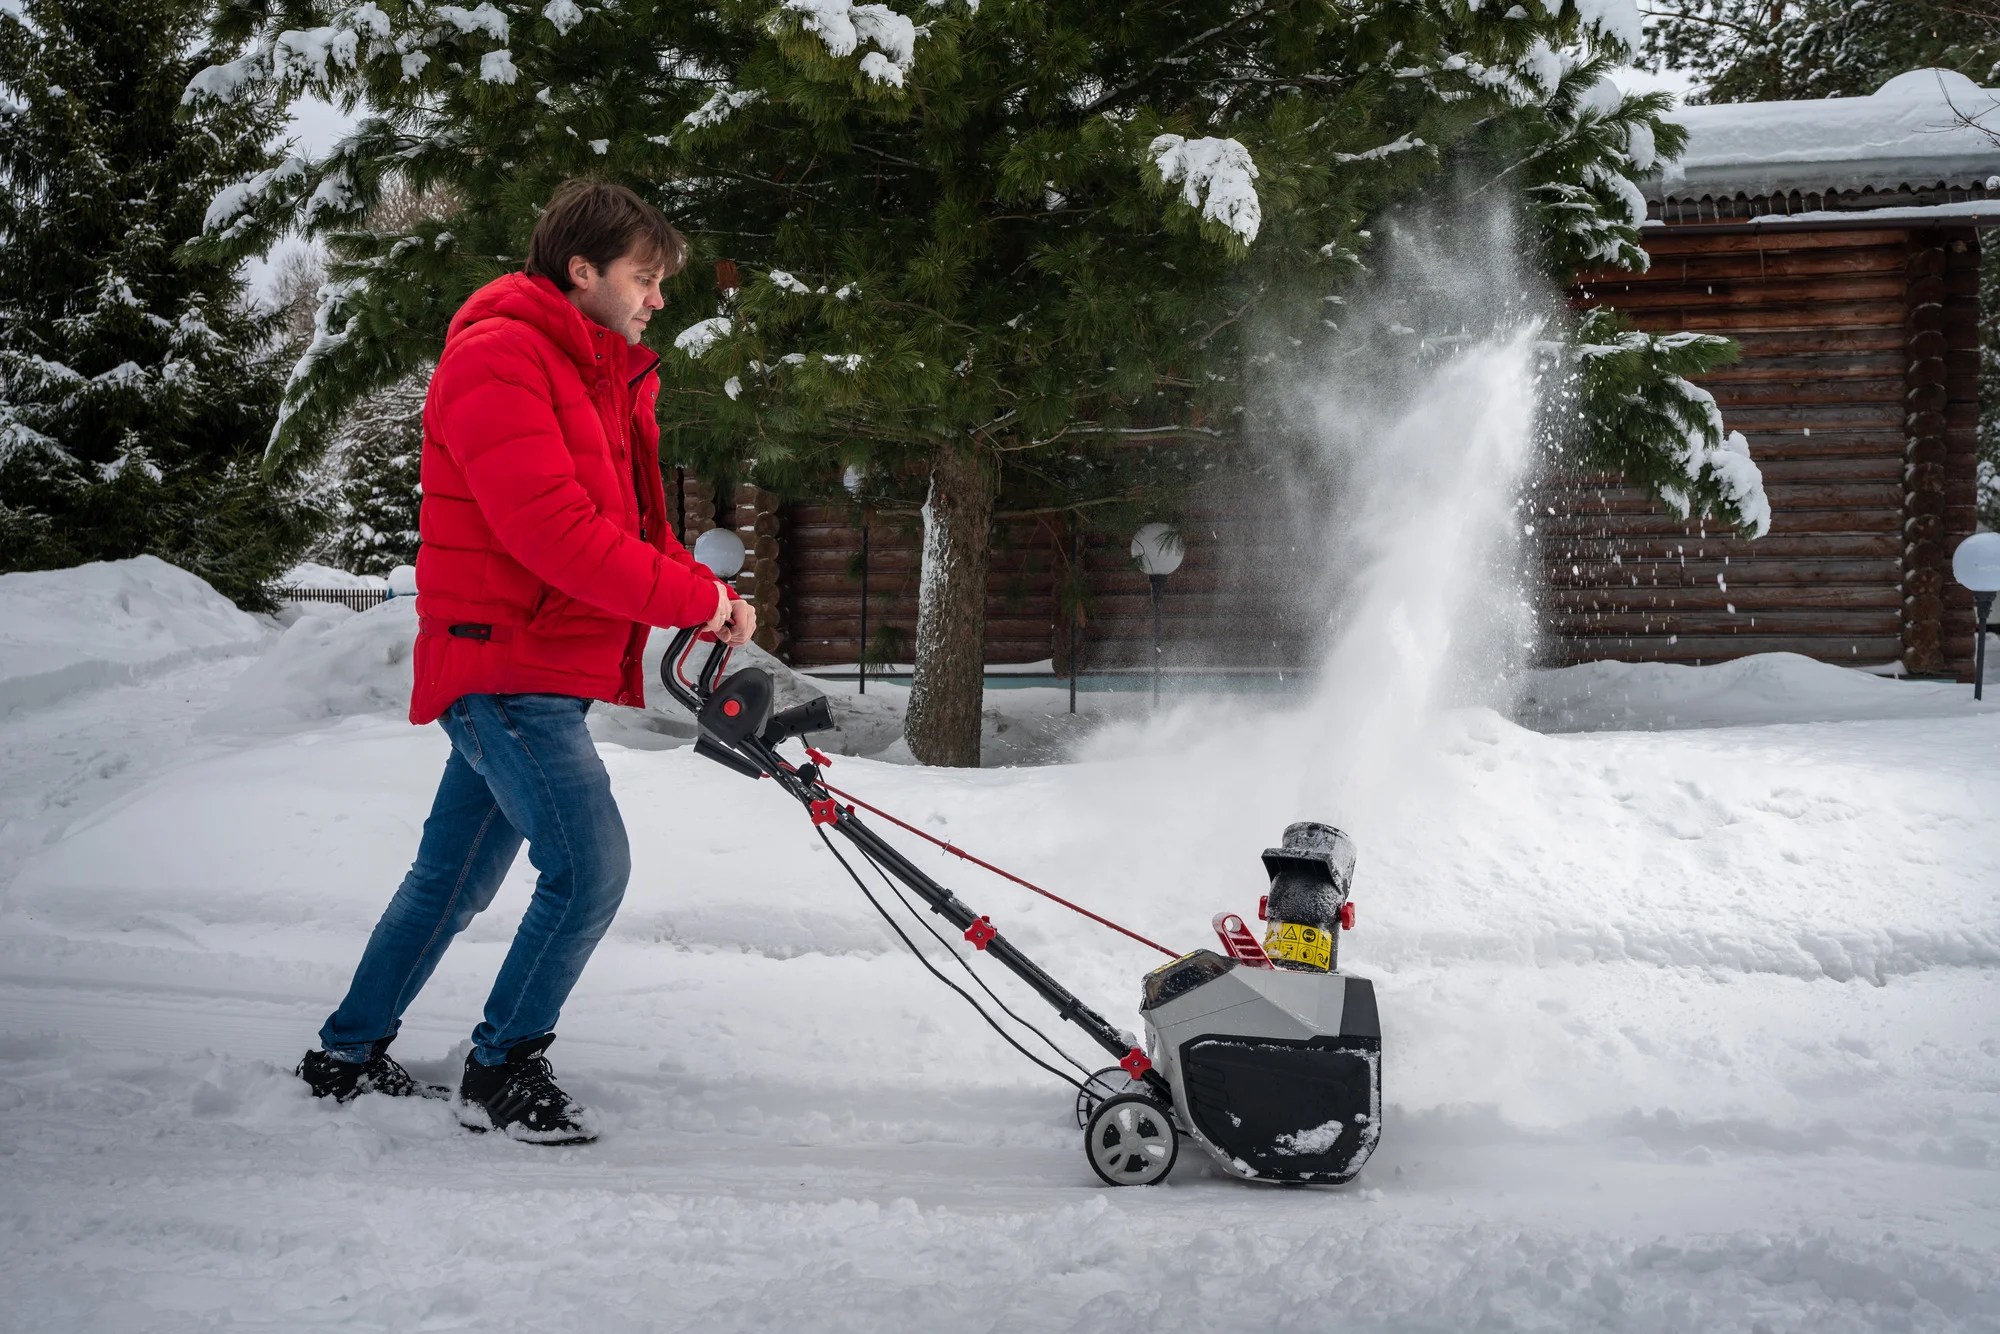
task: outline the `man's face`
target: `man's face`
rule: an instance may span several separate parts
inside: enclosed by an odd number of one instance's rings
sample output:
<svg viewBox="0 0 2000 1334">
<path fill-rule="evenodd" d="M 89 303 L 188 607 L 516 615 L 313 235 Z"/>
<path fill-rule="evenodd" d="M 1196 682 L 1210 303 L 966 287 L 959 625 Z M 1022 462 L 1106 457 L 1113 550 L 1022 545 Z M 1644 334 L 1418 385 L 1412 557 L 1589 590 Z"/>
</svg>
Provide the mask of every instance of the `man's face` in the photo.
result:
<svg viewBox="0 0 2000 1334">
<path fill-rule="evenodd" d="M 601 271 L 580 255 L 569 259 L 569 276 L 573 286 L 565 295 L 587 318 L 626 337 L 630 343 L 638 344 L 653 313 L 664 305 L 660 287 L 666 273 L 659 256 L 645 251 L 626 253 Z"/>
</svg>

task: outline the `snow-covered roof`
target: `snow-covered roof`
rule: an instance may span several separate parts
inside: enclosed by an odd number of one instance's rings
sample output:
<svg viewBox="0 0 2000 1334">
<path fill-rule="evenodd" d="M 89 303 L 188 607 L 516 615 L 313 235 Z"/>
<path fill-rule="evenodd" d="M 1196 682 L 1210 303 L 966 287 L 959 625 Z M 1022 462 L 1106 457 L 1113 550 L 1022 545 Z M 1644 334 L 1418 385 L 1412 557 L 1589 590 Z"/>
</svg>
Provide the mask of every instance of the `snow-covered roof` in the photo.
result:
<svg viewBox="0 0 2000 1334">
<path fill-rule="evenodd" d="M 2000 191 L 2000 152 L 2000 90 L 1982 88 L 1964 75 L 1941 69 L 1921 69 L 1897 75 L 1868 97 L 1684 107 L 1670 116 L 1689 130 L 1686 153 L 1643 186 L 1649 199 L 1756 196 L 1793 191 L 1891 191 L 1949 186 Z"/>
</svg>

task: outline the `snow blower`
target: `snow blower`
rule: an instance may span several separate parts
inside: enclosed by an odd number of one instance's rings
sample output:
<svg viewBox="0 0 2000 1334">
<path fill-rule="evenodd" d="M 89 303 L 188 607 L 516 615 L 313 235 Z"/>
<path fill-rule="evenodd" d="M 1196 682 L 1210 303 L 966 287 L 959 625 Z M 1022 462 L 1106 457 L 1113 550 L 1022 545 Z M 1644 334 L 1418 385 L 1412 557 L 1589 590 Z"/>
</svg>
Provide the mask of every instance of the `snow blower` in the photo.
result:
<svg viewBox="0 0 2000 1334">
<path fill-rule="evenodd" d="M 1193 1139 L 1225 1173 L 1247 1180 L 1278 1183 L 1342 1183 L 1359 1173 L 1380 1134 L 1380 1032 L 1372 983 L 1337 970 L 1338 934 L 1354 924 L 1350 892 L 1355 856 L 1351 839 L 1331 825 L 1296 823 L 1262 856 L 1270 887 L 1259 908 L 1267 927 L 1261 943 L 1239 915 L 1221 912 L 1212 920 L 1222 951 L 1201 949 L 1182 955 L 976 857 L 826 783 L 829 758 L 809 745 L 802 764 L 783 760 L 776 747 L 835 726 L 824 696 L 778 712 L 771 674 L 753 666 L 723 677 L 731 650 L 717 641 L 694 677 L 685 672 L 696 645 L 714 637 L 684 629 L 674 639 L 660 668 L 663 685 L 698 721 L 696 753 L 750 778 L 772 778 L 805 808 L 819 836 L 882 917 L 929 971 L 967 1001 L 1017 1052 L 1077 1089 L 1077 1116 L 1092 1169 L 1109 1185 L 1152 1185 L 1170 1174 L 1182 1136 Z M 1144 976 L 1141 1000 L 1147 1044 L 1117 1029 L 1023 954 L 993 925 L 862 822 L 860 809 L 1167 955 L 1173 960 Z M 901 884 L 980 952 L 1002 965 L 1118 1061 L 1093 1073 L 1006 1005 L 896 888 Z M 843 837 L 996 1006 L 1084 1076 L 1075 1079 L 1034 1053 L 918 947 L 830 838 L 828 830 Z"/>
</svg>

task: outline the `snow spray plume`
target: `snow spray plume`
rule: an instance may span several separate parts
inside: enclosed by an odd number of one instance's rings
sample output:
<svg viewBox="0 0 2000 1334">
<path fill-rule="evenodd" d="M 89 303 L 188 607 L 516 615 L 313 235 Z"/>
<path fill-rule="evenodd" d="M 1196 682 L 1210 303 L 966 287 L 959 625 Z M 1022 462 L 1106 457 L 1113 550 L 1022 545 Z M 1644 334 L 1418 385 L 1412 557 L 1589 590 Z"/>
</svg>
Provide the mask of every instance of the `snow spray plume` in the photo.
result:
<svg viewBox="0 0 2000 1334">
<path fill-rule="evenodd" d="M 1260 330 L 1246 436 L 1258 443 L 1254 489 L 1265 526 L 1243 558 L 1255 567 L 1221 571 L 1224 585 L 1245 590 L 1253 634 L 1278 619 L 1281 632 L 1239 646 L 1245 658 L 1272 651 L 1317 671 L 1305 701 L 1274 711 L 1211 696 L 1132 726 L 1106 728 L 1081 750 L 1083 760 L 1171 754 L 1202 775 L 1215 827 L 1232 831 L 1226 843 L 1275 831 L 1293 819 L 1329 820 L 1359 836 L 1365 859 L 1370 827 L 1406 795 L 1441 746 L 1433 728 L 1440 710 L 1457 705 L 1506 705 L 1506 684 L 1531 655 L 1533 623 L 1519 549 L 1521 491 L 1539 454 L 1537 399 L 1563 383 L 1543 332 L 1561 320 L 1560 306 L 1521 262 L 1514 227 L 1503 208 L 1403 216 L 1383 226 L 1366 280 L 1326 303 L 1317 338 L 1274 325 Z"/>
<path fill-rule="evenodd" d="M 1541 283 L 1524 273 L 1512 220 L 1503 208 L 1401 217 L 1388 225 L 1367 282 L 1327 308 L 1323 343 L 1279 350 L 1265 362 L 1259 394 L 1273 427 L 1270 465 L 1291 508 L 1283 519 L 1291 580 L 1280 596 L 1297 614 L 1321 667 L 1305 716 L 1287 723 L 1296 738 L 1309 738 L 1314 764 L 1299 799 L 1324 817 L 1379 785 L 1443 706 L 1504 703 L 1500 696 L 1531 650 L 1533 621 L 1518 549 L 1520 492 L 1536 453 L 1537 405 L 1547 354 L 1540 336 L 1558 311 Z"/>
</svg>

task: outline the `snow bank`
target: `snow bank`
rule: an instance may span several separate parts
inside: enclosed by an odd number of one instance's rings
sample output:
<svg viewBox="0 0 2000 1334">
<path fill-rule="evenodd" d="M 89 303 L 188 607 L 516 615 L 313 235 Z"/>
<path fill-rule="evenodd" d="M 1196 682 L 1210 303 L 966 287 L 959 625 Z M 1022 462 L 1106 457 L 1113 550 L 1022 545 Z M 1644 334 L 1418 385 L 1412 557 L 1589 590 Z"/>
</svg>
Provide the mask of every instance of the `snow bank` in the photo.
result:
<svg viewBox="0 0 2000 1334">
<path fill-rule="evenodd" d="M 127 560 L 93 563 L 61 570 L 0 575 L 0 716 L 18 709 L 42 707 L 79 691 L 139 680 L 198 660 L 254 652 L 269 640 L 269 631 L 200 578 L 150 555 Z"/>
<path fill-rule="evenodd" d="M 407 714 L 413 684 L 410 661 L 417 630 L 414 598 L 394 598 L 362 613 L 331 603 L 297 603 L 298 616 L 267 654 L 245 672 L 223 704 L 196 724 L 199 732 L 267 734 L 291 731 L 348 717 L 371 714 Z"/>
<path fill-rule="evenodd" d="M 1520 724 L 1547 732 L 1626 730 L 1646 731 L 1841 720 L 1964 716 L 1980 708 L 1971 702 L 1969 687 L 1954 683 L 1897 680 L 1788 653 L 1758 654 L 1709 666 L 1604 661 L 1530 673 L 1522 683 L 1514 713 Z M 1984 707 L 2000 712 L 2000 699 Z"/>
<path fill-rule="evenodd" d="M 360 614 L 334 603 L 290 603 L 286 613 L 294 618 L 268 652 L 239 677 L 220 705 L 196 722 L 194 731 L 206 736 L 277 735 L 367 716 L 405 717 L 412 689 L 410 658 L 416 634 L 415 598 L 398 597 Z M 817 696 L 828 696 L 836 726 L 813 740 L 816 747 L 835 755 L 872 756 L 903 764 L 914 763 L 901 736 L 909 688 L 875 681 L 866 696 L 839 685 L 830 690 L 751 645 L 733 655 L 730 672 L 757 665 L 771 673 L 777 685 L 776 708 L 787 708 Z M 1062 691 L 1010 690 L 989 693 L 982 729 L 985 764 L 992 766 L 1057 761 L 1090 726 L 1089 718 L 1066 715 Z M 592 709 L 588 724 L 595 739 L 637 750 L 665 750 L 693 743 L 694 721 L 660 686 L 659 667 L 673 632 L 656 630 L 649 640 L 643 668 L 648 704 L 641 710 L 601 704 Z M 1093 709 L 1135 707 L 1121 701 L 1091 701 Z"/>
<path fill-rule="evenodd" d="M 291 568 L 278 582 L 284 588 L 380 590 L 387 587 L 387 581 L 380 576 L 360 574 L 314 562 L 303 562 Z"/>
</svg>

